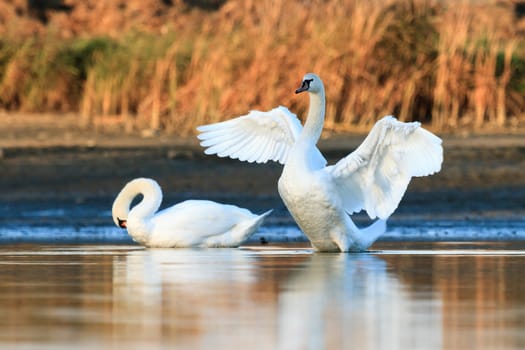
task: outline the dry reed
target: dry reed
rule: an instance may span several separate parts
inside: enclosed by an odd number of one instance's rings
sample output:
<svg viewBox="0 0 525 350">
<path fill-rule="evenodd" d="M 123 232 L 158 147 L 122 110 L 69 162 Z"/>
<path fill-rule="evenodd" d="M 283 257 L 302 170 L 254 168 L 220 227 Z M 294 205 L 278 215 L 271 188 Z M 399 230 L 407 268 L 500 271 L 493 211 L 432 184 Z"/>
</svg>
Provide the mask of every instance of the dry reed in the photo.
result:
<svg viewBox="0 0 525 350">
<path fill-rule="evenodd" d="M 453 130 L 459 126 L 473 129 L 498 127 L 502 128 L 525 124 L 525 57 L 523 37 L 514 30 L 512 8 L 484 3 L 413 0 L 253 1 L 229 0 L 217 11 L 198 14 L 180 12 L 179 26 L 160 35 L 145 31 L 133 30 L 114 38 L 98 37 L 57 41 L 49 34 L 43 42 L 30 39 L 5 39 L 0 47 L 0 103 L 3 108 L 37 111 L 76 110 L 80 111 L 82 125 L 104 125 L 104 121 L 118 119 L 126 131 L 150 129 L 179 134 L 193 133 L 196 125 L 227 119 L 254 109 L 269 109 L 281 104 L 288 106 L 302 117 L 307 107 L 306 99 L 296 97 L 292 92 L 305 72 L 314 71 L 323 76 L 327 89 L 327 128 L 335 130 L 365 130 L 382 115 L 393 114 L 406 121 L 417 120 L 430 123 L 435 130 Z"/>
</svg>

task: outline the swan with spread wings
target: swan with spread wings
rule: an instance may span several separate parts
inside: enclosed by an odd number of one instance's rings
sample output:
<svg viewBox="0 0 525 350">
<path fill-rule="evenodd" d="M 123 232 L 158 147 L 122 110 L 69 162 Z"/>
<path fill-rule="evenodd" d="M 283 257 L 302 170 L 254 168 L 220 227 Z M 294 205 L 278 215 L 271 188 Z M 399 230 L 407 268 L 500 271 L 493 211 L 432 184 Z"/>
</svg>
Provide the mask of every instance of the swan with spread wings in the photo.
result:
<svg viewBox="0 0 525 350">
<path fill-rule="evenodd" d="M 317 251 L 365 251 L 386 231 L 386 220 L 397 208 L 412 177 L 426 176 L 440 171 L 443 158 L 442 140 L 422 127 L 419 122 L 402 123 L 391 116 L 384 117 L 375 124 L 369 134 L 357 149 L 330 167 L 316 145 L 323 129 L 325 110 L 325 92 L 323 82 L 316 74 L 307 73 L 296 93 L 308 92 L 310 100 L 309 109 L 304 128 L 294 113 L 281 106 L 267 112 L 253 111 L 246 115 L 226 121 L 198 127 L 200 143 L 206 148 L 205 153 L 251 162 L 263 163 L 272 160 L 285 165 L 278 183 L 278 191 L 286 206 L 300 228 Z M 378 219 L 365 229 L 357 228 L 349 214 L 365 210 L 371 219 Z"/>
</svg>

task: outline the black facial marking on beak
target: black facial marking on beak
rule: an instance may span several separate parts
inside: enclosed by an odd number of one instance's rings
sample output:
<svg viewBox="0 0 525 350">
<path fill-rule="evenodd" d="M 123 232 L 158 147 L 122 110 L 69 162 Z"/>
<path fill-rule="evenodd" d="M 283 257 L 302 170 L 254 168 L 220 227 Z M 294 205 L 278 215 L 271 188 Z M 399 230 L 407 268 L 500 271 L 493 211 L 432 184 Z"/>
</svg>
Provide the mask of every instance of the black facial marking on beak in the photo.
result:
<svg viewBox="0 0 525 350">
<path fill-rule="evenodd" d="M 118 226 L 122 228 L 127 228 L 127 220 L 123 219 L 117 218 L 118 222 Z"/>
<path fill-rule="evenodd" d="M 295 92 L 297 94 L 301 92 L 309 90 L 311 82 L 314 80 L 312 79 L 306 79 L 304 80 L 303 81 L 301 87 L 297 88 Z"/>
</svg>

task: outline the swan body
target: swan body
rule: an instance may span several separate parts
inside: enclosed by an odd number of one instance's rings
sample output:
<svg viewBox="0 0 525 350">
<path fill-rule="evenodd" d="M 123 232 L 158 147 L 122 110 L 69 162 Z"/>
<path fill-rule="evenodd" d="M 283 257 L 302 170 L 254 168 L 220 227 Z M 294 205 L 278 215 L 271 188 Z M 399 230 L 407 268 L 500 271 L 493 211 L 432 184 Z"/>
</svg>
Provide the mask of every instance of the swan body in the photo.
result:
<svg viewBox="0 0 525 350">
<path fill-rule="evenodd" d="M 254 233 L 271 210 L 261 215 L 255 215 L 248 210 L 232 205 L 222 204 L 207 200 L 188 200 L 157 212 L 162 201 L 162 190 L 156 181 L 146 178 L 138 178 L 127 183 L 117 196 L 113 204 L 112 211 L 113 220 L 118 227 L 126 228 L 131 237 L 137 242 L 148 247 L 237 247 Z M 140 194 L 144 195 L 142 201 L 130 209 L 131 201 Z"/>
<path fill-rule="evenodd" d="M 330 167 L 316 145 L 323 129 L 325 109 L 325 95 L 323 82 L 316 74 L 309 73 L 304 76 L 301 87 L 295 93 L 308 92 L 310 99 L 309 111 L 304 127 L 293 113 L 281 106 L 267 112 L 253 111 L 246 115 L 223 122 L 197 127 L 202 146 L 206 148 L 205 153 L 252 162 L 262 163 L 272 160 L 285 165 L 278 183 L 278 191 L 289 212 L 317 251 L 365 251 L 386 231 L 386 220 L 396 209 L 412 177 L 429 175 L 440 171 L 443 158 L 442 140 L 422 127 L 419 122 L 403 123 L 388 115 L 378 121 L 360 146 L 354 151 Z M 364 229 L 359 229 L 348 215 L 365 209 L 371 219 L 379 219 Z"/>
</svg>

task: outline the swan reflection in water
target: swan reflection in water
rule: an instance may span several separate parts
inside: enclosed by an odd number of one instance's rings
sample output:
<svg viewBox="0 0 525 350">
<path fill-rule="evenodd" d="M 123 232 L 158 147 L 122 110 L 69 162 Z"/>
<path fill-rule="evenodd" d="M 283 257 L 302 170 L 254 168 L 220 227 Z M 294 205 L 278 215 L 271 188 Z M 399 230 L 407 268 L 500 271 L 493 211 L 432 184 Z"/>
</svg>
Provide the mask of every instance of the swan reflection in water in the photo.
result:
<svg viewBox="0 0 525 350">
<path fill-rule="evenodd" d="M 114 259 L 113 294 L 114 316 L 123 321 L 126 327 L 124 331 L 128 341 L 134 338 L 194 347 L 206 347 L 216 345 L 220 337 L 232 337 L 232 327 L 245 328 L 256 323 L 261 318 L 267 318 L 270 311 L 258 306 L 257 293 L 257 283 L 252 259 L 241 251 L 230 249 L 149 249 L 134 252 Z M 251 334 L 234 334 L 237 343 L 247 345 L 251 343 Z M 232 322 L 239 325 L 231 326 Z"/>
<path fill-rule="evenodd" d="M 279 298 L 279 349 L 332 349 L 347 348 L 370 349 L 386 348 L 391 349 L 422 348 L 441 348 L 441 316 L 438 303 L 430 308 L 419 304 L 388 268 L 387 262 L 374 255 L 353 255 L 349 254 L 325 255 L 316 254 L 311 256 L 304 269 L 288 280 L 284 285 Z"/>
<path fill-rule="evenodd" d="M 419 304 L 389 269 L 386 261 L 374 255 L 330 254 L 313 254 L 307 250 L 233 250 L 229 249 L 209 250 L 181 249 L 176 251 L 165 249 L 150 249 L 132 252 L 125 256 L 115 257 L 113 291 L 114 319 L 122 321 L 128 342 L 134 338 L 194 347 L 229 347 L 296 349 L 301 348 L 312 349 L 357 347 L 364 348 L 387 347 L 391 349 L 434 345 L 440 348 L 441 330 L 441 318 L 438 305 Z"/>
</svg>

